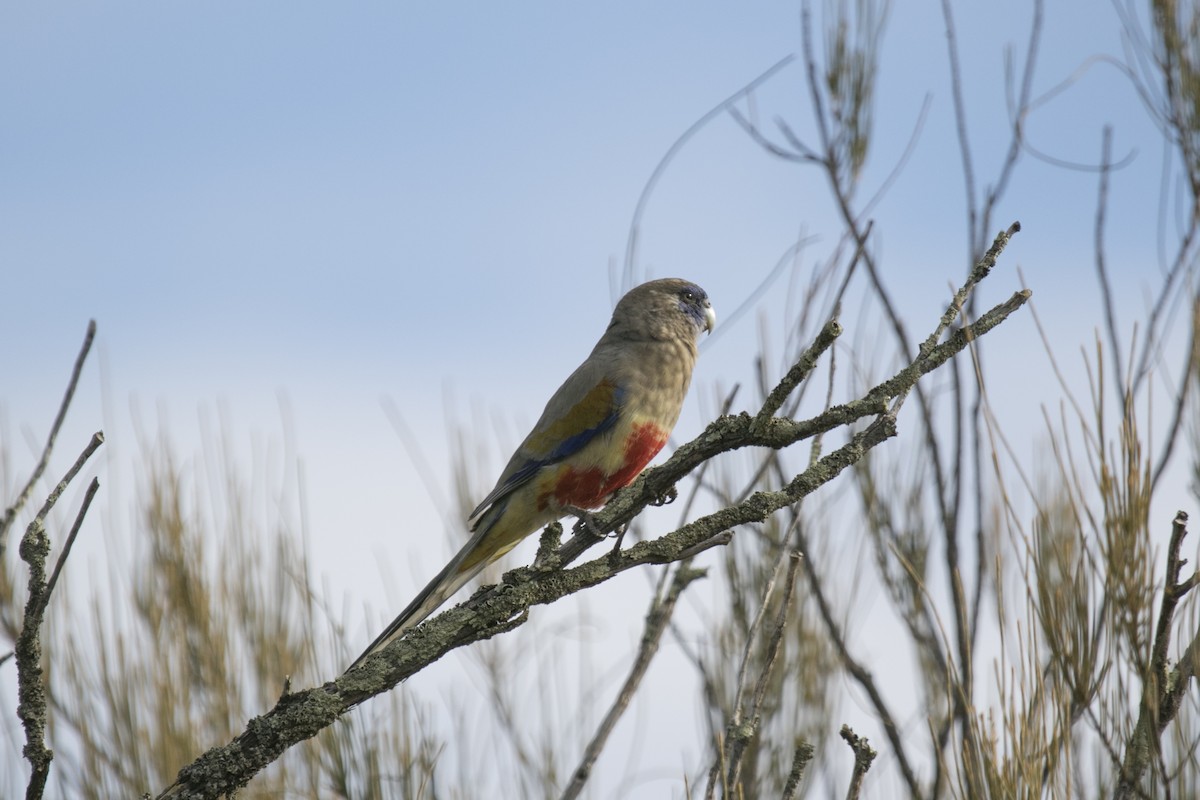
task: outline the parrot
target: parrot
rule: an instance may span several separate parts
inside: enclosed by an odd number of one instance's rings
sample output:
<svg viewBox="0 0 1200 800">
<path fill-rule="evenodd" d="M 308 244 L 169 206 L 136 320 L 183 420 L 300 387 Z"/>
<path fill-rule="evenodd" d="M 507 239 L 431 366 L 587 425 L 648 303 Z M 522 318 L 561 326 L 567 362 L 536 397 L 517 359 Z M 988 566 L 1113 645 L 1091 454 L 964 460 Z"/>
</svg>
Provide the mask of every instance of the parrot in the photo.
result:
<svg viewBox="0 0 1200 800">
<path fill-rule="evenodd" d="M 469 517 L 468 526 L 473 535 L 441 571 L 351 665 L 350 670 L 425 619 L 484 568 L 507 553 L 528 535 L 567 515 L 586 515 L 586 509 L 599 508 L 619 489 L 630 483 L 665 445 L 681 411 L 695 363 L 700 335 L 713 329 L 717 318 L 706 292 L 692 281 L 670 278 L 646 282 L 631 289 L 616 304 L 609 325 L 589 355 L 552 396 L 531 432 L 519 445 L 493 488 Z"/>
</svg>

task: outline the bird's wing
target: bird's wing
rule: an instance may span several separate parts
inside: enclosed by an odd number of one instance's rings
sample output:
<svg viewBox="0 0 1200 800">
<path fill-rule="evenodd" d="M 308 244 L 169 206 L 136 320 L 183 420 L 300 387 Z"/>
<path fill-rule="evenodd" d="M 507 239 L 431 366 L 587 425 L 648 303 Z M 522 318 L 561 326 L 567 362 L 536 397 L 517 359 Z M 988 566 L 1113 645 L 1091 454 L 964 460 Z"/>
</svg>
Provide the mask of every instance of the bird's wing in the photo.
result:
<svg viewBox="0 0 1200 800">
<path fill-rule="evenodd" d="M 564 383 L 551 398 L 533 430 L 517 449 L 494 488 L 472 513 L 469 523 L 473 530 L 483 513 L 489 507 L 532 479 L 542 468 L 560 462 L 581 450 L 597 437 L 611 429 L 619 418 L 626 390 L 603 368 L 601 361 L 592 355 Z"/>
</svg>

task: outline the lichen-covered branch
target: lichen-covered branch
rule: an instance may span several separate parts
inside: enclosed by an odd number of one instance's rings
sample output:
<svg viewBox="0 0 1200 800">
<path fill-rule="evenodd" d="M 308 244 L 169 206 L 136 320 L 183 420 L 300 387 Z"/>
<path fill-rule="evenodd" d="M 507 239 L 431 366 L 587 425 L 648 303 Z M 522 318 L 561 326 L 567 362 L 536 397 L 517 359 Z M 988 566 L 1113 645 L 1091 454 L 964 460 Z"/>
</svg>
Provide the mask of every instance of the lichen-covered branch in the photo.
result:
<svg viewBox="0 0 1200 800">
<path fill-rule="evenodd" d="M 25 505 L 35 486 L 47 467 L 57 436 L 62 425 L 78 384 L 84 363 L 92 345 L 96 331 L 96 322 L 92 319 L 88 325 L 83 343 L 76 359 L 68 385 L 39 460 L 26 484 L 13 503 L 0 518 L 0 555 L 2 555 L 7 543 L 7 534 L 17 514 Z"/>
<path fill-rule="evenodd" d="M 636 566 L 677 562 L 731 538 L 730 531 L 749 523 L 760 522 L 803 499 L 862 459 L 867 452 L 895 434 L 898 403 L 889 408 L 889 403 L 905 396 L 924 375 L 950 360 L 978 337 L 986 334 L 1028 300 L 1030 293 L 1023 290 L 932 347 L 922 348 L 907 366 L 857 400 L 833 408 L 804 421 L 773 417 L 764 421 L 748 414 L 718 417 L 698 438 L 680 447 L 664 465 L 650 470 L 618 494 L 589 522 L 598 532 L 612 531 L 629 522 L 648 505 L 669 496 L 677 483 L 702 463 L 722 453 L 751 446 L 779 449 L 870 417 L 873 421 L 852 434 L 843 444 L 773 490 L 756 492 L 743 500 L 692 521 L 674 531 L 573 567 L 568 566 L 598 540 L 593 533 L 580 533 L 559 548 L 556 558 L 540 557 L 541 564 L 508 572 L 499 585 L 480 589 L 468 601 L 430 619 L 344 675 L 319 687 L 284 695 L 270 712 L 250 720 L 245 731 L 225 746 L 213 748 L 180 771 L 175 782 L 158 796 L 162 798 L 215 798 L 238 789 L 291 746 L 313 736 L 357 705 L 389 690 L 454 649 L 517 628 L 527 620 L 530 607 L 553 603 L 564 597 L 608 581 Z M 559 570 L 546 567 L 547 562 L 563 565 Z"/>
<path fill-rule="evenodd" d="M 1126 749 L 1114 798 L 1120 800 L 1138 795 L 1141 778 L 1158 753 L 1162 732 L 1177 714 L 1182 698 L 1195 674 L 1196 666 L 1195 650 L 1200 636 L 1192 641 L 1176 669 L 1170 670 L 1167 655 L 1172 635 L 1174 612 L 1179 602 L 1198 582 L 1200 574 L 1195 572 L 1185 580 L 1180 581 L 1180 573 L 1187 560 L 1179 558 L 1182 542 L 1187 533 L 1188 514 L 1180 510 L 1175 517 L 1169 542 L 1164 587 L 1148 673 L 1143 676 L 1143 691 L 1138 718 Z"/>
<path fill-rule="evenodd" d="M 14 651 L 17 669 L 18 691 L 17 713 L 25 732 L 24 756 L 31 766 L 31 774 L 26 790 L 26 800 L 39 800 L 44 794 L 53 754 L 45 743 L 47 702 L 41 663 L 42 655 L 41 628 L 51 595 L 66 558 L 98 488 L 98 482 L 94 480 L 85 497 L 62 552 L 48 581 L 46 563 L 50 550 L 50 539 L 46 529 L 46 519 L 68 486 L 104 441 L 103 432 L 96 432 L 64 476 L 53 488 L 27 528 L 17 551 L 29 570 L 27 598 Z M 8 529 L 47 467 L 54 444 L 71 402 L 96 331 L 95 321 L 91 321 L 41 457 L 28 483 L 0 519 L 0 556 L 3 552 Z"/>
<path fill-rule="evenodd" d="M 866 773 L 870 768 L 877 754 L 865 737 L 860 737 L 847 725 L 843 725 L 840 731 L 841 736 L 851 748 L 854 755 L 854 766 L 847 792 L 847 800 L 855 800 L 859 798 Z"/>
</svg>

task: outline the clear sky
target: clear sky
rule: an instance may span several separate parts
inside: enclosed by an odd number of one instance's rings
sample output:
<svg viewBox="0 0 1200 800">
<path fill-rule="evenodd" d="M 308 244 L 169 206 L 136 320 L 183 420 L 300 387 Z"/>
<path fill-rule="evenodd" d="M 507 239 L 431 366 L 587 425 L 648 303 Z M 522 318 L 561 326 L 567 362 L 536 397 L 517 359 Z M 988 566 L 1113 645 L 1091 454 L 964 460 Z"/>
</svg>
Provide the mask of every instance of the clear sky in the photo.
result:
<svg viewBox="0 0 1200 800">
<path fill-rule="evenodd" d="M 436 511 L 379 403 L 389 396 L 413 426 L 441 485 L 447 484 L 444 426 L 476 406 L 508 427 L 487 437 L 495 467 L 602 330 L 614 300 L 612 270 L 624 256 L 631 215 L 645 181 L 673 141 L 704 113 L 800 45 L 800 15 L 796 2 L 539 4 L 389 3 L 114 3 L 5 4 L 0 10 L 0 432 L 13 456 L 9 484 L 24 475 L 49 424 L 88 318 L 99 322 L 98 344 L 50 473 L 61 472 L 93 429 L 106 428 L 113 490 L 102 492 L 95 524 L 114 537 L 132 507 L 117 491 L 136 451 L 133 431 L 164 429 L 189 454 L 197 449 L 202 421 L 224 411 L 235 447 L 245 460 L 282 435 L 279 397 L 285 397 L 307 479 L 315 566 L 339 603 L 375 610 L 352 634 L 366 643 L 386 608 L 398 608 L 449 552 Z M 818 172 L 772 159 L 722 116 L 681 150 L 647 206 L 637 266 L 647 275 L 688 277 L 708 289 L 722 324 L 800 235 L 813 237 L 793 275 L 705 348 L 678 434 L 688 438 L 712 415 L 713 386 L 750 382 L 760 319 L 781 356 L 789 280 L 801 281 L 836 243 L 840 229 Z M 926 95 L 931 108 L 910 162 L 876 211 L 882 257 L 915 337 L 929 329 L 967 263 L 961 164 L 956 145 L 940 3 L 922 0 L 894 8 L 887 31 L 867 192 L 877 187 L 905 148 Z M 1104 124 L 1114 125 L 1114 153 L 1136 158 L 1114 177 L 1110 259 L 1126 329 L 1142 314 L 1143 288 L 1153 284 L 1162 149 L 1131 86 L 1112 67 L 1099 62 L 1028 121 L 1032 144 L 1059 159 L 1096 162 Z M 981 297 L 986 306 L 1020 288 L 1019 265 L 1072 373 L 1101 320 L 1092 269 L 1096 177 L 1026 157 L 997 212 L 996 229 L 1018 218 L 1024 227 Z M 1022 4 L 957 4 L 971 140 L 979 183 L 991 183 L 1007 142 L 1005 48 L 1023 57 L 1030 16 Z M 1022 319 L 994 337 L 988 371 L 1023 453 L 1033 453 L 1040 436 L 1040 405 L 1058 401 L 1030 320 Z M 1050 3 L 1034 93 L 1050 89 L 1095 55 L 1122 56 L 1118 21 L 1107 3 Z M 812 130 L 801 68 L 794 62 L 756 94 L 755 111 L 767 129 L 780 117 L 806 138 Z M 678 736 L 645 757 L 674 780 L 700 743 Z M 878 325 L 850 308 L 842 319 L 855 346 L 869 346 Z M 677 702 L 690 714 L 695 700 L 682 689 Z M 643 599 L 627 615 L 636 632 Z M 645 796 L 663 796 L 664 784 L 651 782 Z"/>
</svg>

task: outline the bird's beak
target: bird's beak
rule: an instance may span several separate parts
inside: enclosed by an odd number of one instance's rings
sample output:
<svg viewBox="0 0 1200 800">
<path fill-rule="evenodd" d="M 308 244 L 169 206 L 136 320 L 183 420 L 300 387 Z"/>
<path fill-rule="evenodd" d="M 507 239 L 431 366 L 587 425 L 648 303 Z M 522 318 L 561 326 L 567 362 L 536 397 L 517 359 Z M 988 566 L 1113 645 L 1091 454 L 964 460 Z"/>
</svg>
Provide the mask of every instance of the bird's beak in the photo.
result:
<svg viewBox="0 0 1200 800">
<path fill-rule="evenodd" d="M 716 323 L 716 313 L 709 301 L 705 301 L 704 306 L 704 310 L 705 328 L 708 333 L 712 332 Z"/>
</svg>

